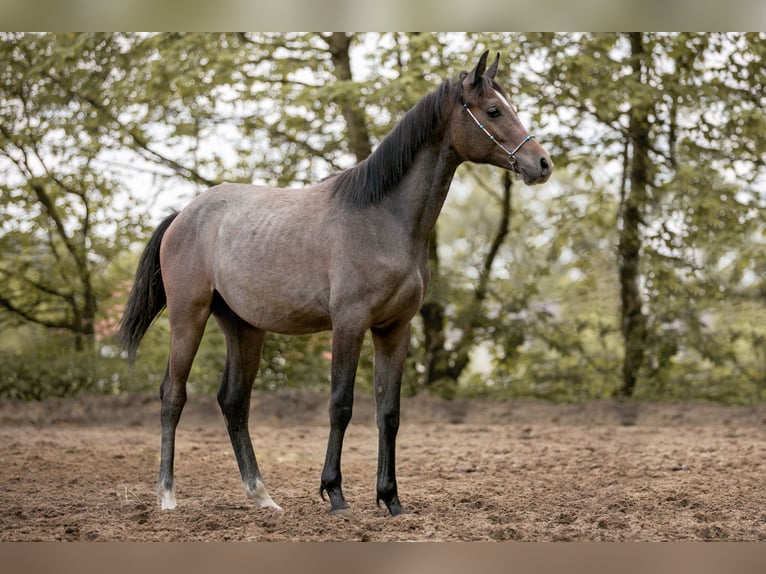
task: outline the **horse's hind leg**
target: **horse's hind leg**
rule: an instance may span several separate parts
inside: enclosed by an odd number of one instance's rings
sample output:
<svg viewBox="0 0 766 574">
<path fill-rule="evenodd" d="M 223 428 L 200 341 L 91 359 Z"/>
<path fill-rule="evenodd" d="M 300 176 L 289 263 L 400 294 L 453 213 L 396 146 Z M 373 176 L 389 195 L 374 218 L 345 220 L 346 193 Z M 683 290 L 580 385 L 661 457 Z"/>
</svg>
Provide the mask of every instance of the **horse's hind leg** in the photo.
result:
<svg viewBox="0 0 766 574">
<path fill-rule="evenodd" d="M 186 310 L 183 314 L 170 312 L 171 338 L 170 352 L 167 369 L 160 391 L 162 404 L 161 411 L 161 451 L 160 472 L 157 487 L 162 509 L 173 509 L 176 505 L 173 470 L 174 464 L 174 450 L 176 429 L 186 400 L 186 384 L 192 364 L 204 331 L 205 324 L 209 315 L 209 305 L 200 305 Z"/>
<path fill-rule="evenodd" d="M 214 315 L 225 335 L 227 346 L 227 359 L 222 382 L 218 394 L 218 401 L 221 408 L 243 481 L 247 499 L 261 507 L 281 509 L 271 498 L 266 489 L 256 460 L 248 427 L 251 391 L 259 366 L 265 332 L 249 325 L 230 310 L 222 301 L 218 300 L 214 308 Z"/>
</svg>

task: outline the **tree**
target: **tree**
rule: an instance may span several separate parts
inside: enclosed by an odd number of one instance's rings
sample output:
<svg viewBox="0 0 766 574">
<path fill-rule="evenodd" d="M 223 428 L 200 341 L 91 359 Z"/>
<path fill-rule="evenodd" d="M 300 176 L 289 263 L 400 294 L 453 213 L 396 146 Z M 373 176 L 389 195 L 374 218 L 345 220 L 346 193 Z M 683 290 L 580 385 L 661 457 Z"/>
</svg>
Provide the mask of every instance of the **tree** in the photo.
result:
<svg viewBox="0 0 766 574">
<path fill-rule="evenodd" d="M 642 243 L 640 226 L 644 220 L 649 190 L 653 177 L 649 155 L 650 151 L 650 128 L 649 117 L 654 111 L 654 98 L 644 93 L 643 87 L 649 66 L 642 33 L 631 33 L 629 58 L 632 74 L 629 84 L 633 92 L 627 120 L 626 149 L 624 160 L 628 173 L 623 175 L 629 184 L 623 188 L 620 218 L 620 234 L 618 246 L 618 263 L 621 292 L 621 328 L 624 340 L 623 381 L 620 394 L 624 396 L 633 395 L 639 370 L 642 366 L 647 334 L 647 321 L 640 284 L 641 269 L 640 260 Z"/>
<path fill-rule="evenodd" d="M 225 170 L 222 155 L 201 145 L 213 132 L 226 108 L 218 103 L 220 94 L 236 82 L 238 61 L 226 35 L 49 34 L 3 34 L 0 97 L 4 103 L 0 119 L 0 167 L 4 175 L 0 187 L 3 210 L 0 225 L 0 242 L 6 255 L 0 265 L 0 306 L 13 318 L 73 333 L 78 346 L 92 338 L 99 301 L 110 289 L 100 280 L 108 263 L 144 233 L 146 215 L 122 184 L 124 173 L 148 172 L 157 180 L 189 182 L 201 186 L 213 186 L 221 175 L 239 177 L 235 169 Z M 220 47 L 219 58 L 213 62 L 208 55 Z"/>
<path fill-rule="evenodd" d="M 630 34 L 527 35 L 524 46 L 539 64 L 529 83 L 551 96 L 539 113 L 557 116 L 563 127 L 554 141 L 561 145 L 557 164 L 582 180 L 577 185 L 594 185 L 593 171 L 609 169 L 618 185 L 610 187 L 619 195 L 617 265 L 620 282 L 623 347 L 623 381 L 616 393 L 632 397 L 640 374 L 658 376 L 679 360 L 678 351 L 691 343 L 698 352 L 716 362 L 727 362 L 724 349 L 714 352 L 704 333 L 702 315 L 713 308 L 717 296 L 703 287 L 709 272 L 734 253 L 721 247 L 720 238 L 699 235 L 698 230 L 730 229 L 737 251 L 753 239 L 763 241 L 763 227 L 757 214 L 758 193 L 754 182 L 763 177 L 763 143 L 755 133 L 763 123 L 763 38 L 755 35 L 634 33 Z M 716 285 L 725 293 L 736 285 Z M 703 302 L 697 294 L 701 290 L 708 293 Z M 742 176 L 737 182 L 731 181 L 734 174 Z M 756 268 L 751 258 L 746 266 Z"/>
<path fill-rule="evenodd" d="M 499 197 L 482 179 L 478 179 L 479 186 L 487 187 L 486 191 L 499 205 L 499 220 L 483 259 L 478 268 L 478 275 L 472 290 L 460 311 L 456 313 L 448 325 L 446 307 L 449 301 L 445 293 L 444 279 L 439 262 L 437 232 L 432 234 L 429 252 L 429 257 L 435 285 L 424 303 L 420 313 L 423 319 L 425 357 L 424 358 L 425 370 L 424 385 L 442 396 L 454 397 L 460 377 L 470 362 L 471 352 L 476 342 L 476 331 L 485 321 L 485 310 L 483 306 L 488 296 L 494 263 L 510 229 L 513 181 L 508 171 L 502 174 L 502 189 Z M 448 346 L 446 342 L 446 332 L 448 328 L 458 332 L 458 336 Z"/>
<path fill-rule="evenodd" d="M 99 271 L 114 254 L 128 247 L 137 234 L 139 223 L 131 214 L 118 215 L 110 211 L 110 203 L 121 198 L 115 182 L 96 167 L 101 160 L 103 132 L 96 113 L 85 101 L 74 97 L 74 92 L 97 91 L 108 81 L 107 63 L 114 46 L 105 38 L 64 37 L 64 46 L 57 45 L 58 40 L 49 36 L 13 35 L 4 37 L 1 45 L 3 66 L 0 75 L 0 98 L 4 103 L 0 119 L 0 160 L 4 177 L 0 187 L 3 216 L 0 222 L 0 245 L 5 255 L 0 265 L 0 305 L 17 319 L 75 333 L 78 346 L 93 335 L 99 296 L 105 287 L 99 283 Z M 100 56 L 80 61 L 83 52 Z"/>
<path fill-rule="evenodd" d="M 557 166 L 555 181 L 531 193 L 495 169 L 461 167 L 431 243 L 432 285 L 412 335 L 409 391 L 426 388 L 449 397 L 461 392 L 523 394 L 570 399 L 606 396 L 762 396 L 766 392 L 764 308 L 766 265 L 764 202 L 764 34 L 504 34 L 346 33 L 127 34 L 3 34 L 0 49 L 0 246 L 0 320 L 15 324 L 32 322 L 72 334 L 86 348 L 95 328 L 120 303 L 115 289 L 132 275 L 133 254 L 163 212 L 155 202 L 183 207 L 191 195 L 223 180 L 301 187 L 364 159 L 421 96 L 468 66 L 466 58 L 486 47 L 504 55 L 499 77 L 530 128 L 550 152 Z M 299 339 L 269 337 L 264 355 L 264 386 L 323 383 L 327 336 Z M 211 330 L 210 348 L 200 352 L 203 385 L 214 385 L 222 343 Z M 140 180 L 152 193 L 136 194 L 128 180 Z"/>
</svg>

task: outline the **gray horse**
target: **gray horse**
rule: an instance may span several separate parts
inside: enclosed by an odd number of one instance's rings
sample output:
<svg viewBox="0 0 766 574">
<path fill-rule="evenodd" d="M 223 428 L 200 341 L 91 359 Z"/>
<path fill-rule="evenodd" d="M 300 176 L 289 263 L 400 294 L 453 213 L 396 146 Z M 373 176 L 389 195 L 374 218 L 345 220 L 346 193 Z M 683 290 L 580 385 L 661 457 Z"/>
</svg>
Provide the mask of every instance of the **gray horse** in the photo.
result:
<svg viewBox="0 0 766 574">
<path fill-rule="evenodd" d="M 171 214 L 157 227 L 141 257 L 120 328 L 121 339 L 132 360 L 153 319 L 167 306 L 171 335 L 169 361 L 161 389 L 161 456 L 158 491 L 163 510 L 176 506 L 173 472 L 175 432 L 186 398 L 186 382 L 206 324 L 212 313 L 226 337 L 227 360 L 218 396 L 248 499 L 261 506 L 279 509 L 266 490 L 255 456 L 248 428 L 250 398 L 266 332 L 301 334 L 333 330 L 329 409 L 330 431 L 319 493 L 329 496 L 333 514 L 348 510 L 341 486 L 341 456 L 344 434 L 352 414 L 354 380 L 364 334 L 370 329 L 374 346 L 374 383 L 378 432 L 377 503 L 384 502 L 392 516 L 404 512 L 398 496 L 395 472 L 395 442 L 399 425 L 401 378 L 410 335 L 410 322 L 422 304 L 429 281 L 428 242 L 457 167 L 464 161 L 490 164 L 511 170 L 528 185 L 544 183 L 554 167 L 548 155 L 521 123 L 505 91 L 495 80 L 500 54 L 487 70 L 487 51 L 471 71 L 441 85 L 418 101 L 368 159 L 303 191 L 224 183 L 201 194 L 180 212 Z"/>
</svg>

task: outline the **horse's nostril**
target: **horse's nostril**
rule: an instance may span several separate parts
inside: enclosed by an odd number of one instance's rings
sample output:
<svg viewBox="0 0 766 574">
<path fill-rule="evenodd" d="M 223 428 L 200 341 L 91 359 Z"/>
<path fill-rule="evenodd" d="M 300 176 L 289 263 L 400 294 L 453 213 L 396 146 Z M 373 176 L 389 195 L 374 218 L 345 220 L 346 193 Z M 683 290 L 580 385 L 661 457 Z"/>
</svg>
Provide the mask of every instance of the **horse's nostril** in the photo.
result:
<svg viewBox="0 0 766 574">
<path fill-rule="evenodd" d="M 542 174 L 546 174 L 550 172 L 550 163 L 548 159 L 544 157 L 540 159 L 540 163 Z"/>
</svg>

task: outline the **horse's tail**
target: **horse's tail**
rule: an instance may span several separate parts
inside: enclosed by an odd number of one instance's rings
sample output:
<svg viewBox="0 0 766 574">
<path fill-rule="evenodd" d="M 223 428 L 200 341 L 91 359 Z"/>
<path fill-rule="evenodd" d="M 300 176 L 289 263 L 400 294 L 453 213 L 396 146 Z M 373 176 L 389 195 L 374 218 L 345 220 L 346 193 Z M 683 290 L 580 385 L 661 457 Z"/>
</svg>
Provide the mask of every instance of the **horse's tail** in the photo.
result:
<svg viewBox="0 0 766 574">
<path fill-rule="evenodd" d="M 160 246 L 164 235 L 171 223 L 177 216 L 179 212 L 173 212 L 160 223 L 153 233 L 140 258 L 134 280 L 119 327 L 119 338 L 123 349 L 127 350 L 129 360 L 133 362 L 141 340 L 157 316 L 164 308 L 166 304 L 166 296 L 160 268 Z"/>
</svg>

